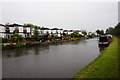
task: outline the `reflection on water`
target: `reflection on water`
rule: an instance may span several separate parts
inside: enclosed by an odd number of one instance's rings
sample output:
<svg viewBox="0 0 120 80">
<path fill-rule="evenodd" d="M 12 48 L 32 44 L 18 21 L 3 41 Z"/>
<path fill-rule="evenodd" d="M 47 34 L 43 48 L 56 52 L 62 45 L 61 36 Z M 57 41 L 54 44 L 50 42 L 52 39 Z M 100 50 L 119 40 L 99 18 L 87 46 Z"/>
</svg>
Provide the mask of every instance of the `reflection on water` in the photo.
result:
<svg viewBox="0 0 120 80">
<path fill-rule="evenodd" d="M 45 46 L 40 46 L 28 47 L 22 48 L 10 49 L 5 50 L 1 53 L 4 53 L 2 54 L 5 58 L 5 56 L 8 57 L 19 57 L 25 55 L 29 55 L 31 52 L 31 50 L 34 50 L 34 54 L 36 54 L 36 55 L 40 53 L 40 51 L 45 51 L 43 50 L 49 49 L 49 45 L 43 45 Z M 9 50 L 9 53 L 8 51 Z"/>
<path fill-rule="evenodd" d="M 80 40 L 76 41 L 66 42 L 61 43 L 57 43 L 50 45 L 49 44 L 47 45 L 39 46 L 29 47 L 21 48 L 11 49 L 6 50 L 3 51 L 3 55 L 7 57 L 20 57 L 21 56 L 30 54 L 31 50 L 34 50 L 34 54 L 38 55 L 39 53 L 40 55 L 40 51 L 44 51 L 49 49 L 50 47 L 51 46 L 55 46 L 53 47 L 60 45 L 78 45 L 80 42 L 80 44 L 84 44 L 87 42 L 84 40 Z M 9 50 L 9 54 L 8 51 L 8 50 Z"/>
<path fill-rule="evenodd" d="M 104 50 L 105 47 L 99 47 L 100 52 Z"/>
<path fill-rule="evenodd" d="M 21 48 L 9 50 L 3 50 L 3 77 L 6 78 L 69 78 L 76 72 L 80 69 L 84 67 L 93 60 L 100 54 L 98 46 L 98 42 L 96 38 L 94 39 L 92 39 L 75 41 L 60 43 L 55 44 L 51 45 L 37 46 L 33 47 Z"/>
<path fill-rule="evenodd" d="M 98 45 L 100 52 L 104 50 L 105 48 L 109 46 L 110 45 L 104 45 L 100 46 Z"/>
</svg>

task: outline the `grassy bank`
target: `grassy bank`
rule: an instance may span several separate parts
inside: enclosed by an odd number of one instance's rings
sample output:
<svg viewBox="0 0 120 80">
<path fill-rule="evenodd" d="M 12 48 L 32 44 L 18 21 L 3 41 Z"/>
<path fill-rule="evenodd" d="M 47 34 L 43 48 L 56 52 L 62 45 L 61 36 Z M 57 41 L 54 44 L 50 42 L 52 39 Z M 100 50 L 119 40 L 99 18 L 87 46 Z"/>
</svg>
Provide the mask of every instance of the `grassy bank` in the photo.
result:
<svg viewBox="0 0 120 80">
<path fill-rule="evenodd" d="M 118 57 L 118 65 L 119 67 L 118 66 L 119 76 L 118 74 L 120 80 L 120 35 L 119 37 L 119 43 L 118 54 L 119 52 Z"/>
<path fill-rule="evenodd" d="M 105 48 L 105 50 L 101 52 L 101 53 L 95 60 L 90 63 L 84 68 L 82 69 L 74 75 L 73 75 L 72 79 L 75 80 L 77 80 L 79 78 L 118 78 L 118 39 L 115 37 L 114 37 L 112 42 L 110 43 L 109 47 Z"/>
</svg>

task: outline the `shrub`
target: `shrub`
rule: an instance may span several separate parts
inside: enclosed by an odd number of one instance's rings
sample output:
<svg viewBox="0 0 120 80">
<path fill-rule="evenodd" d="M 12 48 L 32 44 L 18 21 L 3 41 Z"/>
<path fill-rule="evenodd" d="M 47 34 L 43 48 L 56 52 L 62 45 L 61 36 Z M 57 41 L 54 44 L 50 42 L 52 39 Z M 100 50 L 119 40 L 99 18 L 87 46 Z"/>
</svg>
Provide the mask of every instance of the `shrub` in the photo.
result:
<svg viewBox="0 0 120 80">
<path fill-rule="evenodd" d="M 92 36 L 91 34 L 92 38 L 96 37 L 93 33 Z"/>
<path fill-rule="evenodd" d="M 72 38 L 73 37 L 79 37 L 79 35 L 78 31 L 74 31 L 74 32 L 70 34 Z"/>
<path fill-rule="evenodd" d="M 32 41 L 26 41 L 26 46 L 32 46 L 33 45 Z"/>
<path fill-rule="evenodd" d="M 4 47 L 4 44 L 2 44 L 2 47 Z"/>
<path fill-rule="evenodd" d="M 8 41 L 8 39 L 6 38 L 2 38 L 2 43 L 7 43 Z"/>
<path fill-rule="evenodd" d="M 17 47 L 22 47 L 25 46 L 21 43 L 18 43 L 14 46 Z"/>
<path fill-rule="evenodd" d="M 48 38 L 53 39 L 57 39 L 59 37 L 56 35 L 52 35 Z"/>
<path fill-rule="evenodd" d="M 24 37 L 23 39 L 22 35 L 20 35 L 16 33 L 12 35 L 14 36 L 8 40 L 10 41 L 8 42 L 14 42 L 18 43 L 19 42 L 23 42 L 24 41 Z"/>
<path fill-rule="evenodd" d="M 40 42 L 34 42 L 34 45 L 40 45 Z"/>
<path fill-rule="evenodd" d="M 54 39 L 58 38 L 58 36 L 56 35 L 54 35 Z"/>
<path fill-rule="evenodd" d="M 10 43 L 9 47 L 12 48 L 16 46 L 12 43 Z"/>
<path fill-rule="evenodd" d="M 41 40 L 45 37 L 41 36 L 40 35 L 39 40 Z"/>
<path fill-rule="evenodd" d="M 79 33 L 79 37 L 82 37 L 81 33 L 80 35 Z"/>
<path fill-rule="evenodd" d="M 30 36 L 26 36 L 25 38 L 32 38 Z"/>
</svg>

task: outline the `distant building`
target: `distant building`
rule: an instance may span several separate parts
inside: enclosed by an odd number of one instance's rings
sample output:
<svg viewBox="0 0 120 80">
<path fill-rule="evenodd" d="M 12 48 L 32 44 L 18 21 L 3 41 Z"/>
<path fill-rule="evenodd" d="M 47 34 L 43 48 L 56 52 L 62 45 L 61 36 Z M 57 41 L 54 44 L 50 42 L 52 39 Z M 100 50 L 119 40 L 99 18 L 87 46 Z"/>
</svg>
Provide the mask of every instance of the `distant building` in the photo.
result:
<svg viewBox="0 0 120 80">
<path fill-rule="evenodd" d="M 15 26 L 17 25 L 10 24 L 9 25 L 5 25 L 5 30 L 6 38 L 11 38 L 13 35 L 15 29 L 14 25 Z"/>
<path fill-rule="evenodd" d="M 25 37 L 34 35 L 34 28 L 30 28 L 32 27 L 26 25 L 26 26 L 18 24 L 14 24 L 16 23 L 12 24 L 8 24 L 6 25 L 0 24 L 0 37 L 5 38 L 11 38 L 12 37 L 14 33 L 18 33 L 18 34 L 23 36 L 25 39 Z M 51 28 L 38 27 L 38 30 L 39 36 L 44 35 L 49 35 L 47 34 L 52 35 L 57 35 L 59 37 L 63 36 L 63 32 L 64 33 L 69 35 L 75 31 L 78 31 L 80 35 L 81 34 L 82 34 L 80 30 L 65 30 L 57 28 L 55 28 L 49 29 Z"/>
<path fill-rule="evenodd" d="M 73 30 L 64 30 L 63 32 L 66 34 L 71 35 L 69 34 L 73 33 Z"/>
<path fill-rule="evenodd" d="M 23 37 L 30 36 L 31 36 L 30 26 L 23 26 L 22 35 Z"/>
<path fill-rule="evenodd" d="M 0 24 L 0 38 L 5 38 L 6 34 L 5 33 L 5 26 L 2 24 Z"/>
<path fill-rule="evenodd" d="M 54 35 L 58 35 L 56 36 L 61 37 L 63 32 L 63 29 L 53 28 L 51 30 L 51 36 L 53 34 Z"/>
<path fill-rule="evenodd" d="M 17 34 L 24 36 L 22 37 L 30 36 L 30 26 L 25 26 L 17 24 L 12 24 L 4 25 L 0 24 L 0 37 L 5 38 L 11 38 L 12 37 L 14 33 L 19 33 Z"/>
<path fill-rule="evenodd" d="M 40 28 L 38 29 L 39 35 L 44 35 L 52 33 L 50 32 L 52 31 L 48 28 Z"/>
</svg>

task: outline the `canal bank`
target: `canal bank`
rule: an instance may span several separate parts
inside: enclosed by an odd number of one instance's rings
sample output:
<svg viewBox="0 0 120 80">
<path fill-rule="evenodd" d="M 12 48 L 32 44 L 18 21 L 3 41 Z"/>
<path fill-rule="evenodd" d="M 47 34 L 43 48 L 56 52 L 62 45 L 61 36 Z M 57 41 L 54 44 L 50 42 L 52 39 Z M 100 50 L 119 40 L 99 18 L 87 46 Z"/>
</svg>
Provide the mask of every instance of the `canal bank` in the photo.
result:
<svg viewBox="0 0 120 80">
<path fill-rule="evenodd" d="M 50 45 L 55 44 L 57 44 L 67 42 L 81 40 L 86 38 L 72 38 L 69 40 L 57 40 L 49 41 L 49 40 L 44 42 L 34 41 L 36 42 L 28 41 L 24 43 L 18 42 L 20 43 L 2 43 L 2 49 L 10 49 L 13 48 L 11 49 L 16 48 L 27 47 L 38 46 L 42 46 L 52 44 Z"/>
<path fill-rule="evenodd" d="M 74 74 L 72 78 L 70 79 L 77 80 L 79 78 L 118 78 L 118 48 L 119 44 L 117 43 L 119 43 L 117 38 L 115 37 L 114 37 L 112 42 L 110 43 L 109 47 L 105 48 L 104 51 L 102 51 L 100 55 L 93 61 L 90 63 L 85 67 L 78 72 Z"/>
</svg>

